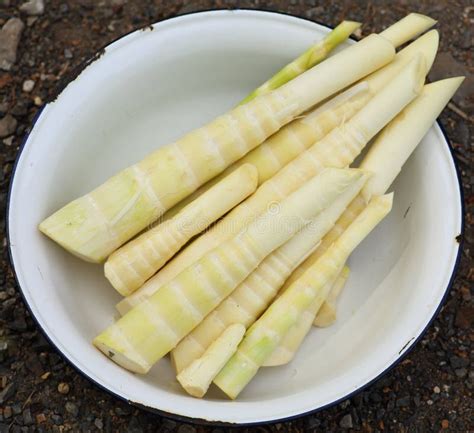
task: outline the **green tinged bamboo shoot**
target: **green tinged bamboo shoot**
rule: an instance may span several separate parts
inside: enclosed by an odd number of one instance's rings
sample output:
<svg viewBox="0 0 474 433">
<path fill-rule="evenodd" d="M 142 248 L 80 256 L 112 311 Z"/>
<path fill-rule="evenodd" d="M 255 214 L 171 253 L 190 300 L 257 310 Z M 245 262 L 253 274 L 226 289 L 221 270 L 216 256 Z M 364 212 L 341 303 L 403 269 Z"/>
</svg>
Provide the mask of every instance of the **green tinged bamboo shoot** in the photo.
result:
<svg viewBox="0 0 474 433">
<path fill-rule="evenodd" d="M 352 33 L 361 26 L 361 23 L 350 21 L 343 21 L 322 39 L 308 49 L 297 58 L 283 68 L 268 80 L 252 92 L 240 102 L 242 104 L 246 103 L 261 95 L 266 94 L 293 79 L 308 69 L 314 66 L 324 60 L 332 50 L 342 43 L 347 40 Z"/>
<path fill-rule="evenodd" d="M 204 396 L 215 377 L 235 352 L 245 333 L 245 327 L 240 324 L 232 324 L 224 330 L 220 336 L 211 344 L 201 357 L 195 360 L 177 376 L 177 380 L 181 384 L 188 394 L 200 398 Z"/>
<path fill-rule="evenodd" d="M 278 346 L 292 326 L 296 324 L 301 314 L 314 302 L 318 299 L 322 302 L 327 296 L 323 289 L 330 290 L 325 284 L 335 277 L 351 253 L 376 225 L 387 215 L 391 208 L 393 195 L 373 198 L 365 210 L 360 214 L 343 234 L 328 250 L 315 265 L 308 269 L 303 276 L 278 298 L 274 301 L 261 317 L 253 324 L 247 332 L 237 351 L 216 377 L 213 382 L 227 395 L 234 400 L 254 376 L 265 361 Z"/>
<path fill-rule="evenodd" d="M 234 209 L 212 228 L 194 241 L 132 295 L 124 299 L 117 307 L 121 311 L 125 311 L 150 296 L 180 272 L 200 258 L 204 254 L 216 247 L 248 224 L 258 215 L 288 195 L 322 170 L 325 166 L 338 167 L 345 167 L 352 163 L 355 158 L 369 141 L 400 111 L 419 93 L 423 83 L 425 69 L 421 55 L 417 55 L 412 61 L 359 111 L 349 120 L 332 131 L 288 164 L 275 175 L 260 186 L 254 194 Z"/>
<path fill-rule="evenodd" d="M 328 206 L 351 185 L 363 176 L 363 171 L 351 169 L 326 169 L 320 175 L 313 178 L 281 202 L 278 212 L 267 211 L 261 215 L 238 234 L 208 253 L 183 271 L 149 298 L 134 308 L 94 339 L 93 343 L 105 354 L 118 364 L 134 372 L 145 373 L 161 358 L 169 352 L 251 273 L 265 257 L 288 240 L 316 215 Z"/>
<path fill-rule="evenodd" d="M 86 260 L 101 263 L 116 249 L 136 234 L 148 226 L 167 210 L 257 146 L 280 128 L 311 107 L 391 61 L 395 55 L 393 45 L 384 38 L 374 34 L 322 62 L 270 93 L 259 97 L 234 109 L 206 125 L 186 135 L 175 143 L 162 147 L 140 162 L 122 171 L 88 194 L 70 203 L 42 222 L 39 227 L 41 231 L 72 253 Z"/>
<path fill-rule="evenodd" d="M 192 237 L 200 233 L 212 223 L 222 216 L 256 190 L 258 176 L 257 171 L 252 164 L 244 164 L 231 173 L 193 202 L 184 208 L 172 219 L 144 233 L 117 250 L 106 261 L 104 268 L 106 277 L 118 292 L 124 296 L 131 294 L 153 275 Z"/>
<path fill-rule="evenodd" d="M 368 102 L 371 97 L 368 85 L 363 81 L 338 95 L 306 114 L 301 118 L 295 120 L 286 125 L 249 153 L 176 205 L 163 216 L 164 221 L 171 218 L 190 202 L 194 200 L 235 169 L 245 163 L 249 163 L 255 166 L 258 171 L 259 186 L 274 175 L 289 162 L 333 129 L 349 119 Z"/>
<path fill-rule="evenodd" d="M 237 288 L 190 333 L 172 350 L 171 357 L 175 368 L 178 373 L 202 355 L 205 351 L 227 326 L 233 323 L 241 323 L 247 328 L 257 319 L 273 299 L 286 279 L 304 258 L 313 251 L 324 234 L 328 232 L 351 201 L 357 195 L 369 176 L 365 175 L 347 189 L 327 208 L 321 212 L 298 233 L 262 261 L 256 270 L 249 275 Z"/>
<path fill-rule="evenodd" d="M 410 14 L 386 29 L 379 34 L 387 39 L 396 47 L 400 46 L 412 39 L 413 39 L 433 26 L 437 23 L 437 21 L 427 16 L 416 13 L 410 13 Z"/>
<path fill-rule="evenodd" d="M 319 320 L 327 326 L 329 323 L 333 323 L 336 318 L 336 311 L 335 302 L 337 297 L 345 283 L 348 275 L 348 268 L 344 267 L 337 275 L 327 282 L 325 286 L 322 290 L 322 293 L 328 293 L 327 298 L 323 301 L 319 298 L 314 301 L 301 315 L 295 325 L 291 327 L 278 346 L 265 361 L 262 366 L 267 367 L 284 365 L 288 363 L 292 360 L 305 337 L 313 325 L 313 321 Z"/>
<path fill-rule="evenodd" d="M 339 296 L 344 288 L 350 273 L 350 269 L 346 266 L 345 266 L 339 275 L 336 281 L 332 287 L 326 300 L 318 311 L 314 320 L 314 325 L 321 328 L 330 326 L 336 321 L 337 317 L 337 301 Z"/>
<path fill-rule="evenodd" d="M 319 297 L 301 314 L 296 323 L 292 326 L 281 340 L 277 347 L 263 363 L 262 367 L 270 367 L 283 365 L 291 361 L 299 346 L 309 330 L 312 326 L 315 314 L 314 310 L 320 306 L 325 301 L 320 301 Z M 324 286 L 321 290 L 321 293 L 329 294 L 338 277 L 338 273 L 336 273 Z"/>
</svg>

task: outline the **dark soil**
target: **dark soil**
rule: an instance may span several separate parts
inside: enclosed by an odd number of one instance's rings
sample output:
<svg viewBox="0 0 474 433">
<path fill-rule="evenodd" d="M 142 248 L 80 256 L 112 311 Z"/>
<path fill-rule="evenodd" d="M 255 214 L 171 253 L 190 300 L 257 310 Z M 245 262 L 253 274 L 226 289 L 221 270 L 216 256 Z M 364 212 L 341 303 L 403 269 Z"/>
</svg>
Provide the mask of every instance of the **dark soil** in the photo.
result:
<svg viewBox="0 0 474 433">
<path fill-rule="evenodd" d="M 117 432 L 225 432 L 223 428 L 192 426 L 169 420 L 132 407 L 107 394 L 75 371 L 42 336 L 23 303 L 9 264 L 4 221 L 7 191 L 14 162 L 21 142 L 40 105 L 56 96 L 58 92 L 76 72 L 78 67 L 106 44 L 129 31 L 172 16 L 202 9 L 245 7 L 284 11 L 332 25 L 345 18 L 363 21 L 362 35 L 377 31 L 413 10 L 436 17 L 441 35 L 440 54 L 431 76 L 435 77 L 462 74 L 471 77 L 440 117 L 452 144 L 461 172 L 466 202 L 465 229 L 461 262 L 453 287 L 441 312 L 424 337 L 401 363 L 374 384 L 354 397 L 334 407 L 294 421 L 242 430 L 260 432 L 331 432 L 352 431 L 375 432 L 474 432 L 473 366 L 474 318 L 473 284 L 474 278 L 474 175 L 472 62 L 474 7 L 469 1 L 319 1 L 315 0 L 267 1 L 228 1 L 90 0 L 46 0 L 44 13 L 36 17 L 28 16 L 18 8 L 22 0 L 0 0 L 0 27 L 12 16 L 21 18 L 25 25 L 19 44 L 16 63 L 9 71 L 0 71 L 0 163 L 0 432 L 83 432 L 96 431 Z M 25 80 L 34 80 L 34 88 L 28 93 L 32 85 Z"/>
</svg>

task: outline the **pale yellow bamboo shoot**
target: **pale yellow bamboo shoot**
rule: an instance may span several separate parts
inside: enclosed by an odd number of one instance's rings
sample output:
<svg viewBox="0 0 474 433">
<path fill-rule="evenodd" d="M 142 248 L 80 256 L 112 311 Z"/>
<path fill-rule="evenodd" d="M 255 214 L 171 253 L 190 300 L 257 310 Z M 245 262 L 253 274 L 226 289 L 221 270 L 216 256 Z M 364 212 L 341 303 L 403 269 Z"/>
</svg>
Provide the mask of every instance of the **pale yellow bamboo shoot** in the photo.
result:
<svg viewBox="0 0 474 433">
<path fill-rule="evenodd" d="M 245 327 L 240 324 L 232 324 L 226 328 L 218 338 L 211 344 L 200 358 L 196 359 L 177 376 L 178 381 L 186 391 L 189 394 L 195 397 L 202 398 L 207 391 L 210 385 L 215 377 L 235 352 L 245 333 Z"/>
<path fill-rule="evenodd" d="M 283 244 L 355 182 L 364 175 L 362 171 L 351 169 L 326 169 L 319 175 L 311 179 L 280 203 L 279 213 L 275 213 L 270 210 L 265 212 L 238 234 L 206 254 L 199 260 L 187 268 L 161 288 L 152 296 L 134 308 L 94 339 L 93 343 L 105 354 L 121 366 L 134 372 L 145 373 L 160 359 L 170 351 L 249 275 L 267 255 Z M 288 226 L 288 221 L 294 223 Z"/>
<path fill-rule="evenodd" d="M 124 296 L 130 295 L 152 276 L 188 241 L 194 236 L 200 233 L 212 223 L 222 216 L 255 191 L 258 177 L 256 168 L 250 164 L 244 164 L 229 174 L 205 193 L 187 206 L 172 219 L 144 233 L 115 251 L 107 260 L 104 267 L 105 275 L 117 291 Z"/>
<path fill-rule="evenodd" d="M 365 106 L 343 125 L 334 129 L 321 140 L 288 164 L 274 176 L 260 186 L 254 194 L 234 209 L 214 227 L 193 242 L 135 293 L 121 301 L 117 307 L 121 311 L 127 311 L 131 306 L 136 305 L 154 293 L 163 285 L 197 260 L 204 254 L 217 246 L 248 224 L 267 208 L 277 203 L 327 166 L 336 167 L 345 167 L 352 163 L 355 158 L 369 141 L 400 111 L 419 93 L 423 84 L 425 71 L 423 58 L 419 54 L 380 92 L 373 97 Z"/>
<path fill-rule="evenodd" d="M 232 399 L 236 398 L 254 376 L 265 361 L 278 346 L 292 326 L 296 324 L 301 314 L 314 302 L 319 299 L 322 303 L 328 294 L 323 290 L 328 282 L 337 274 L 351 253 L 368 234 L 385 216 L 390 211 L 392 204 L 392 195 L 373 198 L 369 204 L 344 233 L 328 250 L 315 265 L 308 269 L 303 276 L 278 298 L 273 303 L 257 321 L 250 327 L 236 352 L 216 377 L 213 382 Z"/>
</svg>

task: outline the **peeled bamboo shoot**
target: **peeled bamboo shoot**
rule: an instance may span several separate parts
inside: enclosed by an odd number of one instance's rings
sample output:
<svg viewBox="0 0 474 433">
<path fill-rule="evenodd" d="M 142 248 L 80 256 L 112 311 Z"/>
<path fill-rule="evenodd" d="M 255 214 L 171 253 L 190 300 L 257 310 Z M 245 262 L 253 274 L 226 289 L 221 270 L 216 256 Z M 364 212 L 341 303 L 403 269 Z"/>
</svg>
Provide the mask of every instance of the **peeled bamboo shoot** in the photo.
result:
<svg viewBox="0 0 474 433">
<path fill-rule="evenodd" d="M 140 162 L 122 171 L 88 194 L 68 204 L 42 222 L 39 227 L 41 231 L 72 253 L 88 261 L 102 262 L 117 248 L 153 222 L 167 210 L 257 146 L 288 122 L 317 103 L 391 61 L 395 55 L 393 45 L 384 38 L 373 34 L 310 69 L 271 93 L 264 95 L 236 108 L 206 125 L 186 135 L 175 143 L 162 147 Z"/>
<path fill-rule="evenodd" d="M 193 202 L 184 208 L 172 219 L 144 233 L 117 250 L 109 257 L 104 266 L 105 275 L 117 291 L 124 296 L 131 294 L 153 275 L 192 237 L 198 234 L 256 190 L 258 173 L 252 164 L 244 164 L 238 168 Z"/>
<path fill-rule="evenodd" d="M 392 25 L 379 34 L 390 41 L 393 45 L 397 47 L 416 37 L 430 28 L 435 25 L 437 21 L 427 16 L 416 13 L 411 13 Z"/>
<path fill-rule="evenodd" d="M 320 175 L 313 178 L 281 202 L 278 213 L 267 211 L 233 237 L 205 255 L 178 275 L 149 298 L 134 308 L 94 339 L 94 343 L 100 350 L 114 361 L 125 368 L 138 373 L 146 373 L 152 365 L 169 352 L 252 272 L 265 257 L 288 240 L 311 219 L 329 205 L 352 184 L 363 176 L 363 171 L 351 169 L 326 169 Z"/>
<path fill-rule="evenodd" d="M 254 194 L 234 209 L 213 228 L 198 238 L 171 261 L 143 286 L 133 294 L 122 301 L 118 306 L 120 311 L 124 311 L 139 303 L 157 291 L 160 287 L 212 249 L 216 247 L 254 219 L 258 215 L 273 204 L 277 203 L 327 166 L 336 167 L 346 167 L 351 163 L 369 141 L 400 111 L 419 94 L 423 83 L 425 70 L 422 55 L 417 55 L 384 89 L 377 94 L 359 111 L 349 120 L 339 127 L 334 129 L 321 140 L 288 164 L 274 176 L 259 187 Z"/>
<path fill-rule="evenodd" d="M 225 329 L 222 333 L 209 347 L 200 358 L 195 360 L 177 376 L 177 380 L 190 395 L 200 398 L 204 396 L 215 377 L 235 352 L 245 333 L 245 327 L 240 324 L 232 324 Z"/>
<path fill-rule="evenodd" d="M 323 289 L 327 283 L 337 274 L 351 253 L 357 246 L 384 217 L 391 210 L 393 195 L 374 197 L 366 208 L 343 234 L 328 250 L 317 263 L 307 270 L 304 275 L 281 295 L 250 328 L 247 332 L 237 351 L 216 377 L 213 382 L 232 399 L 236 398 L 279 344 L 292 326 L 296 324 L 300 315 L 314 302 L 319 299 L 321 303 L 327 296 Z"/>
<path fill-rule="evenodd" d="M 241 165 L 247 163 L 254 165 L 258 171 L 258 181 L 260 185 L 274 175 L 289 162 L 317 141 L 321 139 L 329 132 L 349 119 L 367 103 L 371 96 L 368 85 L 362 81 L 340 94 L 299 118 L 287 124 L 261 144 L 225 170 L 219 175 L 209 181 L 204 185 L 176 205 L 163 216 L 164 220 L 171 218 L 190 202 L 198 197 L 229 173 Z"/>
<path fill-rule="evenodd" d="M 315 309 L 320 307 L 321 302 L 318 298 L 301 314 L 296 323 L 292 326 L 281 340 L 277 347 L 263 363 L 262 367 L 270 367 L 283 365 L 291 361 L 302 341 L 313 324 L 314 316 L 316 314 Z M 324 286 L 321 290 L 321 293 L 325 293 L 329 295 L 332 287 L 337 280 L 338 274 L 336 273 Z"/>
<path fill-rule="evenodd" d="M 438 45 L 438 32 L 434 30 L 420 37 L 398 53 L 392 62 L 362 79 L 369 84 L 370 93 L 366 86 L 355 85 L 347 91 L 335 97 L 312 112 L 306 114 L 305 118 L 296 120 L 287 125 L 219 175 L 212 179 L 189 196 L 177 204 L 164 215 L 164 220 L 172 217 L 186 205 L 204 192 L 231 170 L 244 163 L 250 163 L 256 166 L 259 173 L 259 184 L 263 183 L 299 154 L 320 139 L 335 127 L 346 121 L 368 101 L 372 95 L 379 91 L 407 65 L 418 52 L 422 53 L 429 71 L 434 60 Z M 394 46 L 398 48 L 400 41 L 405 42 L 411 39 L 424 30 L 428 23 L 435 23 L 431 18 L 420 16 L 415 16 L 416 21 L 424 26 L 415 25 L 411 28 L 406 28 L 406 17 L 389 28 L 391 33 L 401 33 L 403 37 L 394 39 Z"/>
<path fill-rule="evenodd" d="M 351 201 L 358 193 L 365 183 L 368 176 L 365 175 L 347 189 L 327 208 L 321 212 L 299 232 L 279 248 L 265 258 L 255 271 L 250 274 L 237 288 L 190 333 L 172 350 L 171 357 L 175 368 L 178 373 L 186 367 L 194 360 L 200 357 L 209 346 L 227 326 L 233 323 L 241 323 L 247 328 L 254 322 L 270 303 L 288 276 L 309 253 L 313 251 L 324 234 L 328 232 Z"/>
<path fill-rule="evenodd" d="M 348 274 L 348 268 L 344 267 L 339 274 L 326 283 L 326 287 L 322 288 L 322 292 L 329 294 L 322 304 L 320 299 L 316 299 L 301 315 L 296 324 L 291 327 L 278 346 L 265 361 L 262 365 L 267 367 L 284 365 L 292 360 L 305 337 L 313 324 L 318 320 L 326 326 L 335 321 L 336 315 L 335 301 L 346 281 Z"/>
</svg>

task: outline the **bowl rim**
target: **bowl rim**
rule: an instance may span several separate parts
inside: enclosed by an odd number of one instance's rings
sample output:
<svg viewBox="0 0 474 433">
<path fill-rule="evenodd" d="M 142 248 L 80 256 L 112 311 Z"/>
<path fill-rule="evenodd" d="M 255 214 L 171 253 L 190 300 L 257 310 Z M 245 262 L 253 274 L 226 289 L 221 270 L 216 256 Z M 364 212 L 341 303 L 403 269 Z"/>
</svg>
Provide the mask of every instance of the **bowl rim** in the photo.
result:
<svg viewBox="0 0 474 433">
<path fill-rule="evenodd" d="M 36 123 L 49 103 L 55 100 L 65 89 L 68 85 L 74 81 L 87 66 L 100 57 L 106 48 L 119 41 L 131 35 L 153 27 L 161 23 L 181 18 L 185 16 L 214 13 L 221 14 L 231 13 L 235 11 L 247 12 L 259 14 L 282 15 L 310 22 L 331 30 L 335 28 L 322 22 L 291 13 L 260 8 L 242 8 L 213 8 L 194 11 L 172 16 L 130 31 L 112 40 L 95 51 L 91 56 L 80 63 L 67 77 L 66 82 L 60 83 L 54 97 L 45 102 L 38 110 L 31 122 L 29 130 L 24 135 L 15 158 L 7 193 L 6 206 L 6 233 L 8 256 L 13 275 L 23 301 L 30 315 L 37 327 L 56 353 L 76 371 L 94 385 L 114 397 L 132 406 L 153 414 L 184 423 L 216 427 L 243 427 L 267 425 L 295 420 L 316 413 L 334 406 L 358 394 L 387 374 L 407 356 L 424 336 L 440 312 L 453 285 L 459 266 L 464 244 L 465 222 L 465 200 L 461 174 L 454 150 L 445 128 L 439 120 L 435 121 L 447 146 L 456 177 L 460 201 L 460 232 L 456 239 L 459 245 L 449 280 L 439 304 L 430 319 L 417 337 L 410 339 L 400 351 L 397 359 L 376 376 L 364 384 L 358 387 L 346 395 L 326 404 L 308 411 L 293 415 L 271 420 L 242 423 L 235 423 L 220 421 L 213 421 L 201 418 L 190 417 L 166 411 L 129 400 L 111 390 L 91 377 L 61 351 L 37 319 L 20 284 L 13 258 L 10 235 L 10 208 L 14 182 L 19 161 Z M 355 42 L 357 41 L 352 35 L 348 38 Z"/>
</svg>

